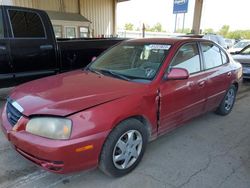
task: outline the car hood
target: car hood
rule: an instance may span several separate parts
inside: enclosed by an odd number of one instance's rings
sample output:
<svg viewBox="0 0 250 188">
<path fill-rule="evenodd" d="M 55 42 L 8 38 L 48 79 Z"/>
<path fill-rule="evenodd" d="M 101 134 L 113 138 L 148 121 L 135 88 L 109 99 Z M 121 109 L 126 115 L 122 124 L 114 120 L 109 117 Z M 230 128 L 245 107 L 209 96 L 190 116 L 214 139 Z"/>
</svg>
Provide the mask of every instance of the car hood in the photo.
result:
<svg viewBox="0 0 250 188">
<path fill-rule="evenodd" d="M 53 76 L 30 82 L 17 87 L 11 94 L 10 98 L 19 104 L 23 109 L 23 114 L 27 116 L 36 115 L 52 115 L 65 116 L 99 105 L 124 97 L 143 90 L 147 85 L 122 80 L 105 76 L 101 76 L 94 73 L 79 70 L 68 73 Z"/>
<path fill-rule="evenodd" d="M 228 50 L 229 53 L 234 53 L 242 50 L 244 48 L 231 48 L 229 49 Z"/>
<path fill-rule="evenodd" d="M 234 60 L 239 62 L 242 63 L 246 64 L 250 64 L 250 55 L 242 55 L 238 54 L 236 55 L 232 55 L 232 56 Z"/>
</svg>

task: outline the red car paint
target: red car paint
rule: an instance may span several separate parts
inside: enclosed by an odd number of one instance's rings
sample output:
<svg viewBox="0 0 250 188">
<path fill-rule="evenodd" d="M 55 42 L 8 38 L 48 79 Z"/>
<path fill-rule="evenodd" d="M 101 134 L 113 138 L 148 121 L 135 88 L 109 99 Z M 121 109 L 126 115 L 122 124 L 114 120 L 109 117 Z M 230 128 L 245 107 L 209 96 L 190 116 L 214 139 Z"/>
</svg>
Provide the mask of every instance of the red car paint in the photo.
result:
<svg viewBox="0 0 250 188">
<path fill-rule="evenodd" d="M 158 73 L 151 83 L 141 83 L 131 82 L 105 76 L 98 75 L 87 71 L 80 70 L 68 73 L 45 78 L 22 85 L 16 88 L 9 97 L 24 108 L 23 116 L 13 128 L 10 124 L 8 120 L 5 106 L 2 113 L 2 125 L 3 131 L 9 140 L 20 154 L 47 170 L 58 173 L 66 173 L 78 170 L 93 168 L 98 165 L 99 156 L 104 142 L 112 129 L 120 122 L 131 117 L 139 117 L 148 125 L 151 134 L 149 139 L 155 139 L 160 135 L 173 129 L 190 119 L 208 111 L 216 109 L 223 98 L 227 89 L 232 84 L 238 85 L 241 68 L 240 64 L 236 63 L 230 58 L 230 62 L 219 67 L 202 71 L 196 74 L 190 75 L 188 79 L 174 80 L 168 80 L 164 79 L 166 70 L 177 51 L 182 45 L 191 42 L 206 41 L 201 39 L 140 39 L 134 41 L 141 43 L 162 43 L 171 44 L 172 46 L 167 56 Z M 73 124 L 71 135 L 69 140 L 54 140 L 33 135 L 25 131 L 25 127 L 30 118 L 37 115 L 42 116 L 53 116 L 66 117 L 72 120 Z M 93 148 L 79 152 L 75 150 L 89 145 L 93 145 Z M 182 75 L 184 71 L 178 72 L 176 73 Z"/>
</svg>

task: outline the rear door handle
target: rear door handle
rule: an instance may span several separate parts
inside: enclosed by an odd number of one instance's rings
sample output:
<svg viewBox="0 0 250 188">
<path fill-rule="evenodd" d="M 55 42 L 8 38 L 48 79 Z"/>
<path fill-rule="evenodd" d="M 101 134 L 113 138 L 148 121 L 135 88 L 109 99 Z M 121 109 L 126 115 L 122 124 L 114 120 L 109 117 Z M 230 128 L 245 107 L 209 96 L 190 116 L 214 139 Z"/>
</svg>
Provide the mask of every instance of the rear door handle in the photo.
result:
<svg viewBox="0 0 250 188">
<path fill-rule="evenodd" d="M 53 48 L 53 46 L 51 45 L 41 45 L 40 48 L 42 50 L 52 50 Z"/>
</svg>

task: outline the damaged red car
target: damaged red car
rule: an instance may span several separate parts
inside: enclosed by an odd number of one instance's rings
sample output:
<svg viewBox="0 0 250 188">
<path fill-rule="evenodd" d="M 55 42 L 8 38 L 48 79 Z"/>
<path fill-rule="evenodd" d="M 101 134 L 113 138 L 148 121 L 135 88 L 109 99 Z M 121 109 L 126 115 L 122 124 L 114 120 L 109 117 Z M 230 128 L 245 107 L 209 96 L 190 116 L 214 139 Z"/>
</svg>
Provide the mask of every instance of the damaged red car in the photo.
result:
<svg viewBox="0 0 250 188">
<path fill-rule="evenodd" d="M 167 39 L 137 39 L 126 41 L 110 49 L 96 59 L 85 69 L 49 77 L 24 84 L 14 89 L 9 97 L 3 110 L 1 118 L 3 131 L 8 139 L 17 151 L 26 158 L 45 169 L 57 173 L 65 173 L 97 167 L 107 174 L 113 176 L 122 176 L 133 170 L 141 160 L 147 144 L 151 140 L 174 129 L 190 119 L 209 111 L 215 111 L 219 114 L 226 115 L 230 113 L 233 107 L 242 74 L 242 68 L 240 64 L 233 61 L 224 49 L 211 41 L 200 39 L 175 38 Z"/>
</svg>

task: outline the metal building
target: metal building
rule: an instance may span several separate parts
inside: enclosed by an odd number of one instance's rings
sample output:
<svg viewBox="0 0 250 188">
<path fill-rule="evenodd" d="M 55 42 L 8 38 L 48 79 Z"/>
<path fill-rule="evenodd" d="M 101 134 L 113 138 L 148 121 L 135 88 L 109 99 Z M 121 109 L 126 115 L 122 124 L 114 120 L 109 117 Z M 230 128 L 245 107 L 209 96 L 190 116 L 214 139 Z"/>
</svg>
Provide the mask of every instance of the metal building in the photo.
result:
<svg viewBox="0 0 250 188">
<path fill-rule="evenodd" d="M 0 4 L 6 4 L 10 5 L 21 6 L 40 9 L 48 11 L 57 11 L 67 13 L 73 13 L 80 14 L 84 17 L 91 22 L 89 29 L 89 33 L 94 37 L 99 37 L 103 36 L 107 37 L 116 35 L 116 7 L 118 2 L 126 1 L 128 0 L 0 0 Z M 76 30 L 75 33 L 81 33 Z M 62 28 L 65 29 L 67 28 Z M 63 33 L 66 31 L 62 32 Z"/>
</svg>

